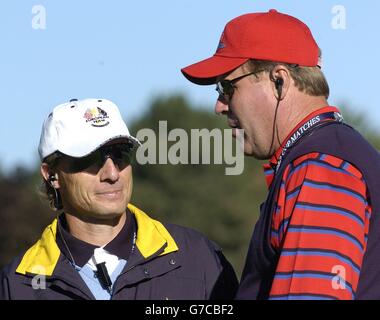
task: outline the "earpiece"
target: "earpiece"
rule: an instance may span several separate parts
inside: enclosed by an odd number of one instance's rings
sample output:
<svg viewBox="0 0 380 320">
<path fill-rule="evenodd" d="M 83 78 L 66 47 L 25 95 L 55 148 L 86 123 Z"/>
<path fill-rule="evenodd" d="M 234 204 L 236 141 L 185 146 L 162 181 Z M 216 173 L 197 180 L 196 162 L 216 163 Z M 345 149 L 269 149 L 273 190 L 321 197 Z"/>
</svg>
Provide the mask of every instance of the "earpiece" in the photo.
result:
<svg viewBox="0 0 380 320">
<path fill-rule="evenodd" d="M 54 191 L 53 198 L 51 204 L 52 209 L 55 210 L 59 210 L 63 209 L 63 207 L 60 194 L 58 189 L 54 186 L 54 181 L 56 181 L 58 180 L 58 176 L 56 172 L 55 174 L 50 174 L 47 181 L 53 189 Z M 49 197 L 50 199 L 50 196 Z"/>
<path fill-rule="evenodd" d="M 56 174 L 53 174 L 49 175 L 48 181 L 52 187 L 54 187 L 53 184 L 53 182 L 57 180 L 57 176 Z"/>
<path fill-rule="evenodd" d="M 283 79 L 281 78 L 277 78 L 275 81 L 275 86 L 278 91 L 283 85 Z"/>
<path fill-rule="evenodd" d="M 275 81 L 275 85 L 278 95 L 278 99 L 281 99 L 282 94 L 282 90 L 283 84 L 284 82 L 282 78 L 277 78 Z"/>
</svg>

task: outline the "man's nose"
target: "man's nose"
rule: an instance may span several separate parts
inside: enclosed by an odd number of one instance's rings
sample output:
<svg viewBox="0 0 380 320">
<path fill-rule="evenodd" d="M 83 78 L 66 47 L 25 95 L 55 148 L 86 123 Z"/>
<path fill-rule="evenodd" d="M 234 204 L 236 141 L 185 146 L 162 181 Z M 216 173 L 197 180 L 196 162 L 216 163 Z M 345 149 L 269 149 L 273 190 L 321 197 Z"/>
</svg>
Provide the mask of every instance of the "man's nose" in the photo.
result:
<svg viewBox="0 0 380 320">
<path fill-rule="evenodd" d="M 103 166 L 101 169 L 101 175 L 100 177 L 102 181 L 107 181 L 114 182 L 118 181 L 120 174 L 118 166 L 117 166 L 111 158 L 107 158 L 103 165 Z"/>
<path fill-rule="evenodd" d="M 216 102 L 215 107 L 214 109 L 216 114 L 220 115 L 221 114 L 226 114 L 229 110 L 228 103 L 223 99 L 219 97 Z"/>
</svg>

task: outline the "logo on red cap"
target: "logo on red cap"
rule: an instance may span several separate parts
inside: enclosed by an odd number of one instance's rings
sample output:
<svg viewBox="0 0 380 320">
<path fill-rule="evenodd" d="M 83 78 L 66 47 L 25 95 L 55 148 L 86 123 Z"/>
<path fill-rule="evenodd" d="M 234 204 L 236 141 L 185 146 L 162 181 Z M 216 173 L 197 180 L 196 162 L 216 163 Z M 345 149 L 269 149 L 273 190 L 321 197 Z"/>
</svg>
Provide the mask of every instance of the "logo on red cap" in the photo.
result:
<svg viewBox="0 0 380 320">
<path fill-rule="evenodd" d="M 225 48 L 224 37 L 224 30 L 220 38 L 220 40 L 218 44 L 216 52 L 221 49 Z"/>
</svg>

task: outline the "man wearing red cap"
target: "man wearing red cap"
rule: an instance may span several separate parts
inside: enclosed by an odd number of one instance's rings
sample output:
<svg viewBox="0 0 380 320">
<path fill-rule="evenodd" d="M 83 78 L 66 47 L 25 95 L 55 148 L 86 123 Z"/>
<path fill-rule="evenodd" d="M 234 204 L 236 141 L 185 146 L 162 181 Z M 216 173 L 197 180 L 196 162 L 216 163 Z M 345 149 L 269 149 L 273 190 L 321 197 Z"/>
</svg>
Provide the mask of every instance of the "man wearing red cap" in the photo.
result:
<svg viewBox="0 0 380 320">
<path fill-rule="evenodd" d="M 258 159 L 270 159 L 264 170 L 269 192 L 266 200 L 260 208 L 260 216 L 255 226 L 238 292 L 237 299 L 380 299 L 380 269 L 378 268 L 380 252 L 380 157 L 376 150 L 352 128 L 345 124 L 339 110 L 328 104 L 329 87 L 321 69 L 320 51 L 308 27 L 301 21 L 291 16 L 272 10 L 268 12 L 246 14 L 231 20 L 224 29 L 216 52 L 212 57 L 182 69 L 184 76 L 193 83 L 204 85 L 215 84 L 219 94 L 214 111 L 227 116 L 229 126 L 233 128 L 233 135 L 244 137 L 244 152 Z"/>
</svg>

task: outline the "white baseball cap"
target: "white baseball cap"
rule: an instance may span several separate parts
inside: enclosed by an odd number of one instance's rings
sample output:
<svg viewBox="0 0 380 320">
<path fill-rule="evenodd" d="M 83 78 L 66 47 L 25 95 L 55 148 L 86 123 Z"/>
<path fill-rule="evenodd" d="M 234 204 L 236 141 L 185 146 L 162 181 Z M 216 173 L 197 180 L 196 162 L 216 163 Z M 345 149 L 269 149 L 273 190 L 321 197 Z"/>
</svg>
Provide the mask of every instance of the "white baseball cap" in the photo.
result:
<svg viewBox="0 0 380 320">
<path fill-rule="evenodd" d="M 119 109 L 113 102 L 105 99 L 88 99 L 82 100 L 72 99 L 70 102 L 61 104 L 55 107 L 44 122 L 42 130 L 38 149 L 41 161 L 50 155 L 58 151 L 66 155 L 74 157 L 83 157 L 88 155 L 108 142 L 118 138 L 125 138 L 136 146 L 141 145 L 135 137 L 131 136 L 127 127 L 121 116 Z"/>
</svg>

